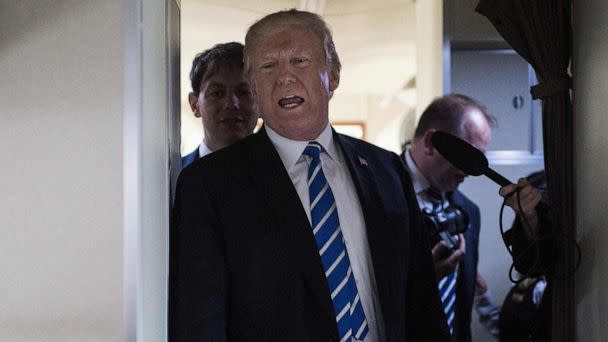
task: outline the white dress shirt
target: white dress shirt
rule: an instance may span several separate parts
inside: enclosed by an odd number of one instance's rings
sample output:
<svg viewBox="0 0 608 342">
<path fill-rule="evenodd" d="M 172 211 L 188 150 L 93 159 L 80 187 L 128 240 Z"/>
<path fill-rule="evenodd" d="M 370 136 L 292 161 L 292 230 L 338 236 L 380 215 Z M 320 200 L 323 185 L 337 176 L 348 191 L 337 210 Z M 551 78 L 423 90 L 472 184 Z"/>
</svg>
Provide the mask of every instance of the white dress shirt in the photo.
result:
<svg viewBox="0 0 608 342">
<path fill-rule="evenodd" d="M 366 342 L 379 342 L 384 341 L 384 327 L 372 262 L 362 210 L 352 179 L 342 152 L 333 139 L 332 127 L 328 124 L 320 135 L 315 141 L 322 145 L 325 151 L 320 156 L 323 172 L 329 184 L 335 199 L 340 225 L 356 284 L 368 325 L 369 331 L 364 340 Z M 269 127 L 265 126 L 266 132 L 278 153 L 288 173 L 301 201 L 303 207 L 310 222 L 311 220 L 308 181 L 308 168 L 311 161 L 309 157 L 302 154 L 309 141 L 296 141 L 285 138 L 274 131 Z"/>
<path fill-rule="evenodd" d="M 198 152 L 199 150 L 199 158 L 201 158 L 208 154 L 212 153 L 212 152 L 207 146 L 205 143 L 204 138 L 203 140 L 199 146 Z"/>
</svg>

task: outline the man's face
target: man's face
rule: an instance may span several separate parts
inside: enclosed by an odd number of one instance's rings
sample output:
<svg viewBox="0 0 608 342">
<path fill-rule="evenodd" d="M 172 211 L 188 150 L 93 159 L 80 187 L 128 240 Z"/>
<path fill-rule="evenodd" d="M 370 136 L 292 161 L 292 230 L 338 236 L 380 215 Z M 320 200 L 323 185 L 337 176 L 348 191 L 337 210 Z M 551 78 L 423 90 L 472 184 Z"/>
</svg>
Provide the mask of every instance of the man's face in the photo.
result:
<svg viewBox="0 0 608 342">
<path fill-rule="evenodd" d="M 435 149 L 432 156 L 429 175 L 428 179 L 431 185 L 443 192 L 448 192 L 455 191 L 467 175 L 458 169 L 449 162 Z M 458 136 L 462 139 L 466 141 L 484 153 L 491 139 L 491 128 L 488 122 L 480 111 L 475 108 L 471 108 L 464 116 L 463 127 L 464 136 Z"/>
<path fill-rule="evenodd" d="M 317 138 L 328 122 L 328 104 L 332 91 L 336 89 L 339 82 L 339 73 L 331 70 L 327 63 L 324 48 L 320 38 L 311 31 L 298 27 L 284 25 L 277 29 L 270 28 L 264 31 L 256 41 L 250 57 L 250 77 L 254 94 L 261 114 L 266 124 L 282 136 L 295 140 L 311 140 Z"/>
<path fill-rule="evenodd" d="M 250 88 L 241 68 L 234 67 L 222 64 L 210 75 L 203 78 L 198 96 L 191 92 L 189 97 L 191 106 L 196 117 L 202 118 L 207 147 L 213 151 L 233 143 L 251 134 L 256 123 L 258 116 L 253 109 L 253 103 Z"/>
</svg>

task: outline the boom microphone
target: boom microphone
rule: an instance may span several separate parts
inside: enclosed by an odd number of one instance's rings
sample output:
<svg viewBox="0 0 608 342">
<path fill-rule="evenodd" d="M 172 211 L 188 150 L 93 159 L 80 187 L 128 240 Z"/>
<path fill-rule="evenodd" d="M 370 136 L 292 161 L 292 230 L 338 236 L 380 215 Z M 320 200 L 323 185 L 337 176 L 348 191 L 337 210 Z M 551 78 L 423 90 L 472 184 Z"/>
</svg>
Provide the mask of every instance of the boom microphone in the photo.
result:
<svg viewBox="0 0 608 342">
<path fill-rule="evenodd" d="M 465 141 L 451 134 L 441 131 L 435 131 L 431 138 L 431 143 L 443 157 L 457 168 L 469 175 L 478 176 L 483 174 L 501 186 L 512 184 L 509 180 L 490 168 L 489 169 L 487 157 L 479 150 Z"/>
</svg>

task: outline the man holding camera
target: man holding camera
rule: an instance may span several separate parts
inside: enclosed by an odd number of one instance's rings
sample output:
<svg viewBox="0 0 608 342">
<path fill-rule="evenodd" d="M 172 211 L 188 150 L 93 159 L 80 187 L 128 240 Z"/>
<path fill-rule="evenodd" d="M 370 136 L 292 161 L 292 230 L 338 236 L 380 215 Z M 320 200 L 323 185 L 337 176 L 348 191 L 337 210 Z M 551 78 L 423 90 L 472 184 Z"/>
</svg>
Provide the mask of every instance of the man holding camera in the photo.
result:
<svg viewBox="0 0 608 342">
<path fill-rule="evenodd" d="M 431 136 L 435 131 L 440 130 L 457 136 L 484 152 L 487 147 L 495 120 L 479 102 L 467 96 L 459 94 L 451 94 L 434 100 L 424 111 L 418 123 L 411 146 L 402 155 L 412 179 L 418 202 L 431 237 L 432 255 L 441 298 L 452 341 L 471 342 L 470 323 L 477 271 L 480 218 L 479 207 L 456 189 L 467 175 L 445 160 L 431 144 Z"/>
</svg>

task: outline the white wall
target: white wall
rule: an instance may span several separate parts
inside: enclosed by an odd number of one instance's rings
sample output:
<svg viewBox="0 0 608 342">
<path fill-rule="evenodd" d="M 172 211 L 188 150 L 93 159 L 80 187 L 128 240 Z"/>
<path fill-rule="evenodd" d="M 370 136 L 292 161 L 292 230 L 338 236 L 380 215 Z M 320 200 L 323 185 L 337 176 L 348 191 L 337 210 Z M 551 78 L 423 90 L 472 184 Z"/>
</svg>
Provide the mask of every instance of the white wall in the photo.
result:
<svg viewBox="0 0 608 342">
<path fill-rule="evenodd" d="M 576 173 L 575 179 L 576 193 L 576 224 L 579 242 L 583 253 L 581 266 L 576 276 L 577 336 L 577 341 L 608 341 L 608 336 L 608 245 L 608 216 L 606 212 L 608 200 L 608 188 L 605 179 L 608 174 L 608 116 L 606 112 L 608 105 L 608 91 L 606 87 L 608 76 L 608 38 L 606 34 L 608 27 L 608 3 L 604 0 L 580 0 L 573 2 L 573 29 L 574 53 L 573 60 L 575 129 L 576 143 L 575 157 Z"/>
<path fill-rule="evenodd" d="M 0 144 L 2 151 L 0 174 L 0 309 L 0 341 L 122 341 L 124 336 L 123 315 L 122 160 L 123 80 L 123 1 L 18 0 L 0 3 L 0 116 Z"/>
</svg>

